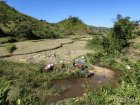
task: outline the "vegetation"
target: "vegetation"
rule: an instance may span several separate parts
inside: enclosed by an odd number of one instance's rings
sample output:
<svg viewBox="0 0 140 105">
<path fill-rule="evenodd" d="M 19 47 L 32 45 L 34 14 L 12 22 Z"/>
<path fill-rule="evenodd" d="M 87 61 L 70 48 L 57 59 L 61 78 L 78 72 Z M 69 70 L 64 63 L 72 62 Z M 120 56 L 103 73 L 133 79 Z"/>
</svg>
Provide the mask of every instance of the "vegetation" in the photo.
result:
<svg viewBox="0 0 140 105">
<path fill-rule="evenodd" d="M 57 32 L 58 32 L 63 36 L 73 35 L 78 34 L 88 34 L 88 30 L 89 32 L 92 30 L 90 30 L 88 25 L 87 25 L 77 17 L 74 17 L 70 16 L 70 17 L 59 22 L 55 24 L 56 23 L 52 23 L 50 28 L 51 28 Z"/>
<path fill-rule="evenodd" d="M 140 67 L 140 63 L 137 63 L 133 65 L 133 70 L 123 69 L 124 70 L 124 74 L 122 78 L 120 79 L 120 83 L 119 83 L 120 85 L 115 89 L 114 89 L 107 87 L 102 87 L 99 91 L 95 92 L 89 92 L 84 96 L 83 97 L 83 98 L 78 100 L 78 101 L 74 102 L 76 101 L 70 101 L 73 103 L 70 105 L 82 105 L 80 104 L 85 105 L 85 104 L 88 105 L 113 105 L 111 104 L 116 105 L 139 105 L 140 103 L 140 101 L 139 96 L 140 98 L 139 91 L 140 93 L 139 88 L 139 79 Z"/>
<path fill-rule="evenodd" d="M 3 85 L 0 85 L 1 86 L 5 86 L 4 89 L 4 90 L 0 91 L 0 94 L 5 94 L 4 95 L 4 96 L 2 95 L 2 100 L 6 101 L 6 97 L 8 99 L 9 103 L 8 105 L 25 105 L 29 104 L 34 105 L 38 105 L 38 103 L 40 103 L 39 105 L 43 105 L 43 103 L 47 102 L 48 98 L 48 97 L 53 96 L 59 95 L 59 93 L 63 92 L 63 88 L 61 89 L 57 89 L 53 88 L 53 80 L 65 78 L 72 78 L 82 76 L 76 70 L 74 71 L 69 72 L 66 70 L 60 67 L 55 67 L 53 71 L 51 72 L 42 72 L 44 66 L 41 64 L 34 64 L 30 63 L 30 64 L 21 63 L 17 63 L 5 61 L 0 60 L 0 72 L 1 78 L 5 78 L 6 80 L 11 82 L 10 89 L 10 90 L 6 91 L 8 88 L 9 90 L 9 84 L 7 87 L 7 82 L 2 82 Z M 73 69 L 70 65 L 69 68 L 69 69 Z M 8 97 L 6 92 L 8 92 L 9 91 L 8 95 Z M 20 102 L 20 104 L 17 104 L 17 102 Z M 5 98 L 3 97 L 5 96 Z M 4 105 L 3 103 L 2 105 Z"/>
<path fill-rule="evenodd" d="M 138 105 L 140 104 L 139 93 L 139 80 L 140 66 L 140 62 L 135 59 L 135 63 L 130 61 L 129 56 L 130 55 L 127 56 L 128 51 L 129 45 L 131 45 L 130 40 L 133 38 L 137 37 L 137 35 L 134 37 L 131 36 L 138 33 L 134 33 L 135 28 L 137 27 L 138 23 L 134 21 L 130 21 L 130 18 L 126 17 L 124 18 L 120 15 L 118 15 L 117 18 L 116 22 L 114 23 L 114 27 L 112 28 L 111 33 L 105 36 L 96 37 L 96 36 L 91 40 L 88 43 L 88 48 L 92 49 L 96 49 L 96 53 L 92 54 L 89 55 L 90 61 L 94 63 L 101 63 L 99 64 L 111 67 L 110 66 L 116 69 L 122 70 L 123 74 L 122 78 L 118 81 L 119 85 L 116 89 L 112 89 L 109 87 L 102 87 L 100 91 L 94 92 L 88 92 L 88 94 L 78 101 L 78 105 L 82 104 L 99 105 L 130 105 L 128 104 L 134 105 Z M 126 67 L 129 66 L 130 68 Z M 137 49 L 139 48 L 137 47 L 136 47 Z"/>
<path fill-rule="evenodd" d="M 8 38 L 11 37 L 16 41 L 26 40 L 35 39 L 52 38 L 58 38 L 63 36 L 79 34 L 87 34 L 92 32 L 92 31 L 89 27 L 89 26 L 82 22 L 78 17 L 74 17 L 70 16 L 69 18 L 64 20 L 57 23 L 49 23 L 44 20 L 38 20 L 34 18 L 18 12 L 16 9 L 11 7 L 6 4 L 6 2 L 0 1 L 0 21 L 0 37 Z"/>
<path fill-rule="evenodd" d="M 1 39 L 0 37 L 0 42 L 1 44 L 8 43 L 16 42 L 17 40 L 15 38 L 11 37 L 2 37 Z"/>
<path fill-rule="evenodd" d="M 12 53 L 15 49 L 16 51 L 16 45 L 15 44 L 7 43 L 4 45 L 9 53 Z"/>
<path fill-rule="evenodd" d="M 39 52 L 48 50 L 60 48 L 62 45 L 62 44 L 67 43 L 71 43 L 72 41 L 72 40 L 64 38 L 64 39 L 49 40 L 44 40 L 30 41 L 26 41 L 15 43 L 16 47 L 17 45 L 17 50 L 13 53 L 16 54 L 24 54 L 36 52 Z"/>
<path fill-rule="evenodd" d="M 92 51 L 88 50 L 85 48 L 86 44 L 87 41 L 79 41 L 73 42 L 71 39 L 67 38 L 62 38 L 64 39 L 46 40 L 41 40 L 36 42 L 28 41 L 19 42 L 15 43 L 17 49 L 12 53 L 13 56 L 5 58 L 3 59 L 10 61 L 8 60 L 17 62 L 21 61 L 21 63 L 23 58 L 25 60 L 22 62 L 40 62 L 40 61 L 57 63 L 58 63 L 59 65 L 60 61 L 64 61 L 71 62 L 72 60 L 88 53 Z M 50 54 L 54 54 L 56 51 L 57 57 L 53 57 L 53 61 L 51 61 Z M 71 54 L 68 55 L 64 53 L 67 51 L 69 51 L 70 49 Z M 27 60 L 31 57 L 33 59 L 29 60 Z M 3 57 L 5 53 L 3 51 L 3 55 Z M 34 53 L 34 52 L 38 52 L 39 53 Z M 1 52 L 2 54 L 2 51 L 0 51 Z M 22 55 L 17 55 L 20 54 Z M 1 47 L 0 49 L 2 49 Z"/>
<path fill-rule="evenodd" d="M 130 18 L 126 17 L 123 18 L 120 14 L 118 17 L 117 15 L 118 19 L 117 17 L 115 24 L 114 22 L 114 27 L 112 28 L 110 33 L 104 36 L 105 35 L 99 36 L 94 36 L 94 38 L 93 39 L 89 41 L 87 46 L 90 48 L 99 48 L 100 46 L 100 50 L 101 50 L 105 51 L 103 52 L 109 54 L 120 52 L 121 52 L 123 48 L 129 46 L 129 40 L 132 39 L 133 30 L 138 26 L 138 23 L 134 21 L 130 21 Z M 98 47 L 95 47 L 96 46 Z"/>
<path fill-rule="evenodd" d="M 137 22 L 134 21 L 130 21 L 130 17 L 126 17 L 124 18 L 121 16 L 117 16 L 120 17 L 116 19 L 118 20 L 116 21 L 112 30 L 112 40 L 116 46 L 115 48 L 117 48 L 117 50 L 123 50 L 121 49 L 129 45 L 129 42 L 128 42 L 131 38 L 132 40 L 132 32 L 135 28 L 136 27 L 138 26 Z"/>
<path fill-rule="evenodd" d="M 110 32 L 110 28 L 103 27 L 89 26 L 89 29 L 92 30 L 88 33 L 91 35 L 95 35 L 93 36 L 98 35 L 105 35 L 109 33 Z"/>
<path fill-rule="evenodd" d="M 7 101 L 8 93 L 8 92 L 10 88 L 10 82 L 5 80 L 1 78 L 0 79 L 0 105 L 8 105 L 8 99 Z"/>
<path fill-rule="evenodd" d="M 68 99 L 70 100 L 69 104 L 76 105 L 140 105 L 140 91 L 139 87 L 140 71 L 140 62 L 139 58 L 140 54 L 139 38 L 140 32 L 138 28 L 138 21 L 131 21 L 129 17 L 122 17 L 121 15 L 117 15 L 113 28 L 110 29 L 102 27 L 98 27 L 88 26 L 84 23 L 77 17 L 70 17 L 64 20 L 57 23 L 48 23 L 44 20 L 39 20 L 18 12 L 18 11 L 13 8 L 9 7 L 4 1 L 0 1 L 0 46 L 3 50 L 4 47 L 11 55 L 18 47 L 19 50 L 23 49 L 20 45 L 24 43 L 27 51 L 24 52 L 25 53 L 37 51 L 46 50 L 47 48 L 45 44 L 46 42 L 42 43 L 42 41 L 38 39 L 38 45 L 34 45 L 34 42 L 27 41 L 27 43 L 19 42 L 14 44 L 12 43 L 17 41 L 34 39 L 51 38 L 58 38 L 64 36 L 79 34 L 83 33 L 83 34 L 87 33 L 93 36 L 93 39 L 88 41 L 87 46 L 90 50 L 94 51 L 86 55 L 90 64 L 99 64 L 103 66 L 111 67 L 115 69 L 123 71 L 123 76 L 118 80 L 118 84 L 116 88 L 106 87 L 104 86 L 97 91 L 91 92 L 87 83 L 84 87 L 86 93 L 82 97 L 74 99 Z M 18 63 L 7 61 L 0 60 L 0 105 L 43 105 L 48 101 L 48 97 L 55 96 L 59 95 L 62 91 L 63 93 L 65 89 L 55 89 L 53 86 L 53 81 L 56 79 L 68 78 L 72 78 L 81 76 L 78 70 L 72 67 L 72 64 L 68 64 L 66 68 L 62 68 L 61 65 L 57 65 L 52 72 L 43 72 L 44 63 Z M 72 44 L 74 46 L 68 45 L 64 47 L 71 49 L 72 46 L 77 49 L 81 47 L 81 49 L 83 48 L 82 41 L 79 44 L 79 42 Z M 48 49 L 53 47 L 59 47 L 58 42 L 60 46 L 68 41 L 57 40 L 59 41 L 55 44 L 51 43 Z M 77 50 L 81 54 L 87 53 L 88 50 Z M 37 49 L 32 49 L 30 48 L 36 46 Z M 60 54 L 62 51 L 66 49 L 60 49 Z M 22 54 L 24 49 L 22 52 L 18 52 L 17 54 Z M 71 56 L 68 58 L 73 59 Z M 79 40 L 78 38 L 74 40 Z M 135 38 L 138 39 L 131 40 Z M 133 58 L 135 62 L 131 59 Z M 49 42 L 53 42 L 52 40 Z M 49 43 L 48 39 L 47 41 Z M 38 47 L 41 46 L 41 48 Z"/>
<path fill-rule="evenodd" d="M 57 38 L 60 36 L 56 33 L 52 31 L 54 30 L 52 30 L 48 27 L 48 23 L 36 19 L 26 15 L 18 12 L 18 11 L 13 8 L 9 7 L 5 2 L 1 1 L 0 2 L 0 11 L 1 9 L 0 14 L 0 37 L 9 37 L 9 36 L 15 39 L 16 40 L 22 40 L 33 39 L 50 38 Z"/>
<path fill-rule="evenodd" d="M 24 40 L 38 39 L 49 38 L 58 38 L 67 36 L 72 35 L 86 35 L 90 34 L 91 35 L 100 34 L 104 33 L 104 34 L 108 33 L 110 29 L 103 27 L 95 27 L 86 25 L 84 22 L 77 17 L 69 16 L 69 18 L 63 20 L 57 23 L 49 23 L 45 21 L 47 20 L 38 20 L 34 18 L 18 12 L 14 7 L 11 7 L 6 4 L 6 2 L 1 1 L 0 4 L 0 9 L 3 11 L 0 11 L 1 16 L 0 17 L 0 37 L 1 37 L 7 40 L 6 43 L 9 39 L 9 37 L 13 39 L 10 42 L 12 42 Z M 0 41 L 1 43 L 1 39 Z"/>
</svg>

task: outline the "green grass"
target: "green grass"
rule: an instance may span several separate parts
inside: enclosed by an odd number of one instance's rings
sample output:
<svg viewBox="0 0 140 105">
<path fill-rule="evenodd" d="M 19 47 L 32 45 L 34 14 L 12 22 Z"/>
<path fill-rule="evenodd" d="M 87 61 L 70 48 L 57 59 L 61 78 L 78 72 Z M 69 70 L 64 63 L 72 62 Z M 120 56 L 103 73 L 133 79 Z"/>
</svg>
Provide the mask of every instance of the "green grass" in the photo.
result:
<svg viewBox="0 0 140 105">
<path fill-rule="evenodd" d="M 4 4 L 1 0 L 0 2 L 0 14 L 2 14 L 1 17 L 1 23 L 0 32 L 2 37 L 12 36 L 10 37 L 15 38 L 19 41 L 22 40 L 34 39 L 49 38 L 58 38 L 59 36 L 60 35 L 49 28 L 49 24 L 47 22 L 36 19 L 32 17 L 19 12 L 16 10 L 14 9 L 16 8 L 11 7 L 5 3 Z"/>
<path fill-rule="evenodd" d="M 4 44 L 4 45 L 9 53 L 13 53 L 13 51 L 15 51 L 17 49 L 15 44 L 11 43 L 8 43 Z"/>
<path fill-rule="evenodd" d="M 0 60 L 0 72 L 1 78 L 5 78 L 7 80 L 11 82 L 10 89 L 8 97 L 9 100 L 12 101 L 19 97 L 20 92 L 24 89 L 28 90 L 30 93 L 32 95 L 39 98 L 42 101 L 40 102 L 46 101 L 48 96 L 54 96 L 59 94 L 59 93 L 64 91 L 64 89 L 57 90 L 53 88 L 52 87 L 52 81 L 57 79 L 70 78 L 80 76 L 78 75 L 77 74 L 77 70 L 73 70 L 75 69 L 71 66 L 68 66 L 69 69 L 73 69 L 71 72 L 64 70 L 57 66 L 55 66 L 54 70 L 51 72 L 41 72 L 42 66 L 42 64 L 34 64 L 30 63 L 30 64 L 21 63 L 17 63 L 6 61 L 4 61 Z"/>
<path fill-rule="evenodd" d="M 6 44 L 1 44 L 0 47 L 0 57 L 3 56 L 10 56 L 13 52 L 14 51 L 17 49 L 15 44 L 11 43 L 4 43 Z"/>
<path fill-rule="evenodd" d="M 0 42 L 1 44 L 5 43 L 9 43 L 10 41 L 10 37 L 2 37 L 4 38 L 0 38 Z"/>
</svg>

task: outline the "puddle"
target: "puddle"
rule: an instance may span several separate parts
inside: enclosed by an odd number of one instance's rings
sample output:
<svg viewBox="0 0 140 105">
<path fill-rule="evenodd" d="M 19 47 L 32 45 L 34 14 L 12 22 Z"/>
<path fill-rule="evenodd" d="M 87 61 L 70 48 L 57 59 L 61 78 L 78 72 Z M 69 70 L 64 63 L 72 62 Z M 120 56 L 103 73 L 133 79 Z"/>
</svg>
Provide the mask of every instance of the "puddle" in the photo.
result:
<svg viewBox="0 0 140 105">
<path fill-rule="evenodd" d="M 60 96 L 57 96 L 49 97 L 47 101 L 48 104 L 52 103 L 56 103 L 58 101 L 63 100 L 69 98 L 73 98 L 82 96 L 84 94 L 84 90 L 83 85 L 84 84 L 88 82 L 89 85 L 92 90 L 95 91 L 99 88 L 102 84 L 105 85 L 113 87 L 116 87 L 117 85 L 116 80 L 117 82 L 117 80 L 120 76 L 120 72 L 118 71 L 114 71 L 116 72 L 109 70 L 112 72 L 113 72 L 113 78 L 112 76 L 108 76 L 108 74 L 104 73 L 105 74 L 100 73 L 100 75 L 95 73 L 95 75 L 89 78 L 84 78 L 86 77 L 80 78 L 67 79 L 55 80 L 53 83 L 53 87 L 58 90 L 60 90 L 64 89 L 65 90 L 58 95 Z M 99 66 L 98 70 L 100 68 Z"/>
</svg>

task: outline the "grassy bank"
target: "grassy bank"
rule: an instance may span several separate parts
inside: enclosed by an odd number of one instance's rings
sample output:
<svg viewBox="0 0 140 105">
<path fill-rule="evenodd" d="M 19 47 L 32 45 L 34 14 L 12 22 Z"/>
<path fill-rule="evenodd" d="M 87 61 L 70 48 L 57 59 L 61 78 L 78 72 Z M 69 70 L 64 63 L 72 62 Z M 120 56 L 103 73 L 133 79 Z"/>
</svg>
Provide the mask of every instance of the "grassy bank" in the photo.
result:
<svg viewBox="0 0 140 105">
<path fill-rule="evenodd" d="M 58 90 L 53 88 L 52 85 L 52 81 L 57 79 L 72 78 L 81 76 L 83 75 L 79 75 L 79 71 L 78 70 L 68 71 L 68 67 L 70 69 L 74 69 L 71 65 L 67 65 L 66 68 L 62 68 L 58 66 L 55 66 L 54 70 L 51 72 L 42 72 L 43 66 L 42 64 L 33 64 L 17 63 L 6 61 L 2 61 L 1 59 L 0 64 L 0 72 L 1 78 L 6 79 L 4 80 L 10 81 L 10 89 L 8 94 L 8 98 L 11 103 L 17 100 L 21 95 L 24 90 L 26 90 L 27 93 L 25 94 L 29 93 L 30 96 L 38 98 L 40 100 L 40 104 L 41 103 L 47 102 L 47 98 L 51 96 L 59 95 L 62 91 L 63 93 L 63 88 Z M 31 101 L 36 101 L 34 100 L 33 100 Z M 30 103 L 28 102 L 27 102 L 28 104 Z M 22 101 L 24 101 L 23 99 Z"/>
</svg>

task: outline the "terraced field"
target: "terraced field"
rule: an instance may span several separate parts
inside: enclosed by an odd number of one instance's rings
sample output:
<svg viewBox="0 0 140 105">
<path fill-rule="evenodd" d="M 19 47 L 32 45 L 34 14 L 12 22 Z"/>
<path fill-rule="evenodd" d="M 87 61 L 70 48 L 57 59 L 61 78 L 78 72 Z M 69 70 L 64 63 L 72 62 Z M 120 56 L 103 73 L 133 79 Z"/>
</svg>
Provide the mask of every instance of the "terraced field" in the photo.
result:
<svg viewBox="0 0 140 105">
<path fill-rule="evenodd" d="M 0 47 L 0 56 L 4 56 L 9 55 L 9 54 L 5 47 Z"/>
<path fill-rule="evenodd" d="M 15 44 L 17 48 L 17 50 L 12 54 L 23 54 L 36 52 L 48 50 L 54 49 L 60 47 L 61 47 L 62 44 L 68 43 L 72 43 L 72 40 L 70 39 L 57 39 L 53 40 L 35 40 L 29 41 L 19 42 L 15 43 Z"/>
<path fill-rule="evenodd" d="M 3 59 L 12 61 L 21 62 L 40 62 L 42 61 L 48 63 L 52 63 L 57 64 L 62 62 L 66 62 L 68 63 L 72 61 L 74 59 L 80 56 L 88 53 L 92 51 L 86 49 L 85 47 L 87 42 L 86 40 L 81 40 L 73 42 L 73 40 L 69 38 L 64 38 L 66 39 L 47 40 L 37 40 L 29 41 L 19 42 L 15 43 L 17 47 L 17 50 L 12 54 L 16 54 L 14 56 L 3 58 Z"/>
</svg>

